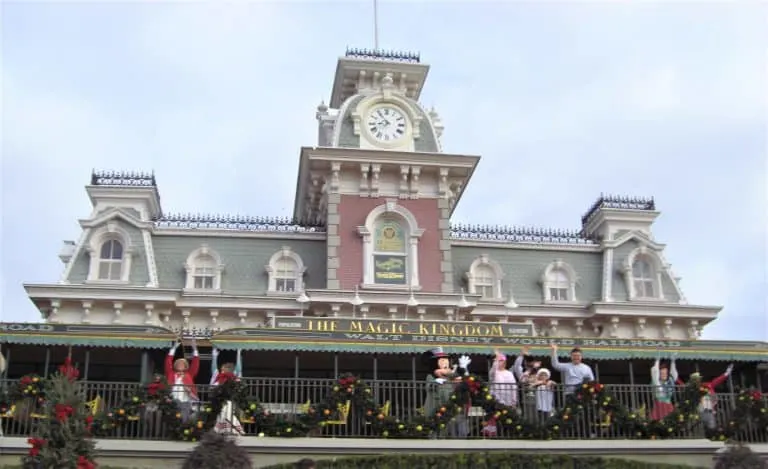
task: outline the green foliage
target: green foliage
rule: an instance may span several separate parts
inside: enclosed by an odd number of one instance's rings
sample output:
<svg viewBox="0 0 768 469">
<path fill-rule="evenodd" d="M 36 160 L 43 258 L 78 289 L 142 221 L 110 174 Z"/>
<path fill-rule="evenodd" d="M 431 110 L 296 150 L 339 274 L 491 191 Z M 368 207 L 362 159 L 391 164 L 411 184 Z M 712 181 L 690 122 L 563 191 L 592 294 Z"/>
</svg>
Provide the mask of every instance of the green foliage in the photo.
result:
<svg viewBox="0 0 768 469">
<path fill-rule="evenodd" d="M 564 436 L 587 410 L 609 424 L 612 436 L 639 439 L 659 439 L 685 437 L 699 421 L 698 407 L 700 399 L 709 390 L 692 382 L 678 393 L 674 410 L 661 420 L 652 420 L 624 405 L 611 394 L 608 387 L 596 382 L 585 382 L 550 419 L 537 424 L 526 421 L 518 410 L 497 402 L 486 383 L 477 376 L 469 376 L 457 384 L 446 402 L 436 408 L 434 415 L 421 416 L 405 421 L 387 414 L 377 400 L 368 384 L 355 376 L 347 374 L 340 377 L 328 391 L 323 399 L 310 405 L 306 412 L 296 416 L 275 415 L 268 412 L 234 375 L 212 390 L 211 402 L 205 405 L 190 422 L 183 422 L 179 406 L 173 399 L 164 377 L 158 376 L 156 381 L 115 407 L 98 416 L 94 425 L 94 435 L 107 436 L 120 426 L 133 425 L 152 409 L 161 413 L 170 438 L 196 442 L 215 425 L 216 418 L 225 402 L 230 401 L 242 412 L 242 421 L 248 433 L 260 436 L 285 437 L 299 437 L 322 432 L 327 422 L 341 418 L 340 407 L 348 401 L 352 403 L 351 412 L 364 422 L 367 435 L 388 438 L 430 438 L 442 432 L 455 417 L 464 411 L 466 404 L 481 407 L 485 410 L 485 423 L 494 423 L 498 430 L 498 438 L 551 440 Z M 711 433 L 710 438 L 721 441 L 736 439 L 747 431 L 757 429 L 765 433 L 768 429 L 768 403 L 758 392 L 744 391 L 739 395 L 737 406 L 728 425 Z"/>
<path fill-rule="evenodd" d="M 711 439 L 716 440 L 724 441 L 738 438 L 739 435 L 750 430 L 765 434 L 768 433 L 768 402 L 765 395 L 756 390 L 742 390 L 736 398 L 736 405 L 729 421 L 725 426 L 717 429 L 709 435 Z"/>
<path fill-rule="evenodd" d="M 42 409 L 44 418 L 38 419 L 32 437 L 28 440 L 31 446 L 28 455 L 22 458 L 22 464 L 25 469 L 95 469 L 94 458 L 95 446 L 90 437 L 92 418 L 88 407 L 85 402 L 77 381 L 78 373 L 72 366 L 68 358 L 51 379 L 45 381 L 44 391 L 46 396 Z"/>
<path fill-rule="evenodd" d="M 573 457 L 565 455 L 551 455 L 508 453 L 460 453 L 444 455 L 389 455 L 338 459 L 334 461 L 328 460 L 317 461 L 317 469 L 399 469 L 403 468 L 414 469 L 578 469 L 693 469 L 689 466 L 642 462 L 629 460 L 592 457 Z M 263 469 L 294 469 L 294 464 L 278 464 Z"/>
<path fill-rule="evenodd" d="M 230 438 L 210 431 L 208 434 L 204 435 L 201 441 L 184 462 L 182 469 L 206 469 L 215 468 L 238 469 L 252 469 L 251 458 L 245 449 L 239 446 Z"/>
<path fill-rule="evenodd" d="M 722 453 L 716 458 L 715 469 L 764 469 L 766 466 L 758 454 L 754 453 L 750 448 L 742 445 L 731 445 L 726 451 Z"/>
</svg>

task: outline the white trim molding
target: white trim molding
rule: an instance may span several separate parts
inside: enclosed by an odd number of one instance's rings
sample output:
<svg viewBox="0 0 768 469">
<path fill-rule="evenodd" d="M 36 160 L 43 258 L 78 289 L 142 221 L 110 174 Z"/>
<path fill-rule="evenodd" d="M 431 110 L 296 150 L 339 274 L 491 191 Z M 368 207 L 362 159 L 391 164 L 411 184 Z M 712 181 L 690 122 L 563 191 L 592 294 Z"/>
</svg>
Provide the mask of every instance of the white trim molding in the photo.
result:
<svg viewBox="0 0 768 469">
<path fill-rule="evenodd" d="M 134 248 L 129 232 L 119 225 L 116 221 L 112 220 L 101 227 L 93 231 L 86 248 L 90 257 L 89 270 L 86 282 L 91 283 L 119 284 L 128 283 L 130 279 L 131 264 Z M 101 251 L 103 244 L 110 241 L 114 241 L 119 242 L 122 248 L 122 256 L 120 260 L 120 278 L 113 280 L 99 278 L 99 273 L 101 262 Z"/>
<path fill-rule="evenodd" d="M 641 245 L 630 252 L 623 261 L 621 271 L 624 277 L 629 300 L 650 301 L 664 301 L 662 275 L 665 271 L 663 262 L 656 251 L 644 245 Z M 653 292 L 653 296 L 639 296 L 635 286 L 635 279 L 633 271 L 634 265 L 636 261 L 642 261 L 647 263 L 651 270 L 651 276 Z"/>
<path fill-rule="evenodd" d="M 306 267 L 299 255 L 288 246 L 283 246 L 280 250 L 276 252 L 271 256 L 265 269 L 268 275 L 268 292 L 279 293 L 296 293 L 304 291 L 304 283 L 303 279 L 306 271 Z M 291 280 L 295 280 L 295 285 L 293 291 L 288 291 L 278 290 L 277 286 L 278 274 L 278 263 L 285 258 L 291 260 L 295 265 L 295 278 L 280 277 L 280 279 Z"/>
<path fill-rule="evenodd" d="M 540 278 L 543 298 L 545 304 L 572 304 L 577 302 L 576 287 L 578 280 L 577 274 L 571 265 L 565 262 L 561 259 L 556 259 L 545 267 Z M 566 299 L 557 298 L 553 300 L 550 289 L 566 289 Z M 556 273 L 562 273 L 566 278 L 565 286 L 555 278 Z"/>
<path fill-rule="evenodd" d="M 489 258 L 488 254 L 482 254 L 474 260 L 465 274 L 468 284 L 469 293 L 473 295 L 478 294 L 477 289 L 478 272 L 479 268 L 488 268 L 493 272 L 492 296 L 488 297 L 484 296 L 481 300 L 502 300 L 502 282 L 505 275 L 503 270 L 497 262 Z"/>
<path fill-rule="evenodd" d="M 210 249 L 207 244 L 202 244 L 200 247 L 191 252 L 188 256 L 184 265 L 186 276 L 184 292 L 211 292 L 215 293 L 221 291 L 221 284 L 222 276 L 225 266 L 222 262 L 218 253 L 214 250 Z M 212 270 L 212 286 L 209 288 L 195 288 L 195 274 L 200 262 L 205 258 L 209 258 L 213 261 Z"/>
<path fill-rule="evenodd" d="M 398 204 L 396 199 L 387 199 L 385 203 L 374 208 L 366 217 L 365 225 L 358 227 L 358 234 L 363 238 L 363 288 L 370 288 L 404 290 L 420 290 L 418 255 L 419 251 L 419 241 L 425 230 L 419 227 L 415 216 L 405 207 Z M 383 218 L 388 218 L 397 220 L 405 224 L 406 244 L 404 255 L 406 259 L 406 281 L 404 285 L 379 284 L 375 283 L 374 266 L 374 235 L 377 222 Z"/>
</svg>

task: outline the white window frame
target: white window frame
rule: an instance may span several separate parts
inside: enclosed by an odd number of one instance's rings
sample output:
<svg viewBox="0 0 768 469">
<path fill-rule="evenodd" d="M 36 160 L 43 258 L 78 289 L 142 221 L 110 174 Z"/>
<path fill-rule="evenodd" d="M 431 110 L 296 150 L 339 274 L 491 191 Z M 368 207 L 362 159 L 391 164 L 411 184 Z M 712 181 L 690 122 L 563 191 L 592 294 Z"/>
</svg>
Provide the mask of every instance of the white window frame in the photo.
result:
<svg viewBox="0 0 768 469">
<path fill-rule="evenodd" d="M 303 279 L 306 271 L 306 267 L 299 255 L 288 246 L 283 246 L 280 250 L 274 253 L 270 258 L 268 263 L 265 267 L 268 277 L 268 293 L 294 296 L 304 291 L 305 287 Z M 278 291 L 277 286 L 278 262 L 284 258 L 289 258 L 296 264 L 295 281 L 295 291 Z M 286 277 L 280 277 L 281 280 Z"/>
<path fill-rule="evenodd" d="M 664 271 L 664 265 L 657 252 L 648 248 L 647 246 L 640 246 L 630 252 L 624 260 L 622 268 L 629 301 L 665 301 L 662 285 L 662 275 Z M 640 296 L 635 288 L 634 263 L 639 260 L 645 261 L 649 266 L 651 270 L 650 280 L 652 280 L 653 296 Z"/>
<path fill-rule="evenodd" d="M 543 299 L 545 304 L 570 304 L 577 303 L 576 286 L 578 282 L 577 274 L 571 265 L 560 259 L 556 259 L 549 264 L 545 268 L 540 279 L 542 290 Z M 566 278 L 565 288 L 567 297 L 565 300 L 559 299 L 552 299 L 551 289 L 563 289 L 563 285 L 556 281 L 553 274 L 558 271 L 564 274 Z"/>
<path fill-rule="evenodd" d="M 358 227 L 358 234 L 363 238 L 363 282 L 361 287 L 367 289 L 400 290 L 420 290 L 419 267 L 418 259 L 419 253 L 419 241 L 425 230 L 420 228 L 414 215 L 405 207 L 397 203 L 397 199 L 387 199 L 385 203 L 376 207 L 368 214 L 364 225 Z M 374 236 L 376 225 L 381 220 L 391 220 L 401 224 L 405 235 L 406 251 L 405 255 L 406 263 L 406 281 L 404 285 L 379 284 L 375 283 L 374 266 Z"/>
<path fill-rule="evenodd" d="M 210 248 L 207 244 L 203 244 L 198 248 L 191 252 L 187 258 L 184 266 L 186 273 L 186 281 L 184 291 L 189 292 L 204 292 L 217 293 L 221 292 L 222 275 L 224 271 L 225 266 L 222 262 L 218 253 Z M 213 284 L 213 288 L 195 288 L 196 271 L 200 259 L 205 257 L 211 257 L 214 261 Z"/>
<path fill-rule="evenodd" d="M 131 266 L 134 248 L 129 232 L 122 227 L 115 221 L 110 221 L 105 225 L 97 229 L 91 234 L 86 249 L 90 257 L 89 270 L 85 283 L 118 284 L 124 284 L 130 281 Z M 123 249 L 121 265 L 120 278 L 112 280 L 108 279 L 100 279 L 99 275 L 101 263 L 101 250 L 104 243 L 115 240 L 121 243 Z"/>
<path fill-rule="evenodd" d="M 497 262 L 489 258 L 488 254 L 483 254 L 473 261 L 465 275 L 467 280 L 469 293 L 474 295 L 478 294 L 478 270 L 482 267 L 489 268 L 493 274 L 492 285 L 492 296 L 488 297 L 481 297 L 485 301 L 498 301 L 503 299 L 502 294 L 502 282 L 505 275 L 503 270 Z"/>
</svg>

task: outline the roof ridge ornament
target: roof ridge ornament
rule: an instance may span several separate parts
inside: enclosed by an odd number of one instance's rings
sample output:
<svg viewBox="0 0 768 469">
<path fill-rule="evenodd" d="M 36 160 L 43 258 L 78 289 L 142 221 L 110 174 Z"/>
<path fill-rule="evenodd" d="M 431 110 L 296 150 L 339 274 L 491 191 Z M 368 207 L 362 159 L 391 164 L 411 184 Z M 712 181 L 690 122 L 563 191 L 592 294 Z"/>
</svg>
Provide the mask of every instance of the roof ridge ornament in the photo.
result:
<svg viewBox="0 0 768 469">
<path fill-rule="evenodd" d="M 410 63 L 420 63 L 420 54 L 412 52 L 394 51 L 385 50 L 377 48 L 373 49 L 347 48 L 345 52 L 345 57 L 354 59 L 373 60 Z"/>
<path fill-rule="evenodd" d="M 621 196 L 601 193 L 599 198 L 595 201 L 587 212 L 582 216 L 582 224 L 586 224 L 594 215 L 598 210 L 603 208 L 612 209 L 635 210 L 640 211 L 656 211 L 656 205 L 653 197 L 629 196 Z"/>
</svg>

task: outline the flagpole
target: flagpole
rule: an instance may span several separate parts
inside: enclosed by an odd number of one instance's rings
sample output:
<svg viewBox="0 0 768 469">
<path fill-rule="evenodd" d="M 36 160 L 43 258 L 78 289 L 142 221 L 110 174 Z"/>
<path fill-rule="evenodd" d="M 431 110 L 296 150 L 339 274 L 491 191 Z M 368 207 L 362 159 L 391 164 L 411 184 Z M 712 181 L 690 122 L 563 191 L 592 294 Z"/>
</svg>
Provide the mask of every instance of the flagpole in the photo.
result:
<svg viewBox="0 0 768 469">
<path fill-rule="evenodd" d="M 374 49 L 375 51 L 379 49 L 379 44 L 378 21 L 378 15 L 377 0 L 373 0 L 374 14 Z"/>
</svg>

